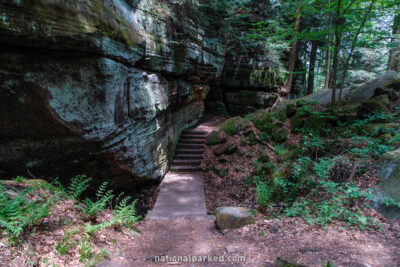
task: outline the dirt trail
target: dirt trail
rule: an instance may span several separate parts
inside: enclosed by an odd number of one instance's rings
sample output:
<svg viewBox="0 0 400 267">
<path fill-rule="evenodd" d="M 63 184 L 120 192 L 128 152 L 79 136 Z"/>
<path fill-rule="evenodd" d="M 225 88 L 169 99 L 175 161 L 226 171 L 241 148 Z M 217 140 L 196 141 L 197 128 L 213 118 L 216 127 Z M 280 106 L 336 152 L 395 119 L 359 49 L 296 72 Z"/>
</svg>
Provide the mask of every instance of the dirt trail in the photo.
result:
<svg viewBox="0 0 400 267">
<path fill-rule="evenodd" d="M 110 254 L 112 259 L 102 264 L 101 266 L 167 266 L 172 265 L 191 266 L 275 266 L 277 257 L 292 259 L 307 266 L 320 266 L 329 261 L 333 262 L 338 266 L 399 266 L 400 260 L 400 238 L 396 238 L 397 231 L 389 230 L 385 224 L 385 232 L 350 230 L 338 230 L 337 226 L 331 226 L 326 229 L 311 227 L 300 219 L 267 220 L 259 216 L 256 224 L 239 229 L 222 232 L 216 229 L 213 219 L 198 220 L 182 218 L 155 221 L 151 220 L 142 222 L 139 226 L 140 233 L 133 239 L 128 239 L 123 243 L 116 245 L 117 249 Z M 223 256 L 226 261 L 229 256 L 238 260 L 240 255 L 245 257 L 245 263 L 221 262 L 156 262 L 155 257 L 166 256 Z"/>
</svg>

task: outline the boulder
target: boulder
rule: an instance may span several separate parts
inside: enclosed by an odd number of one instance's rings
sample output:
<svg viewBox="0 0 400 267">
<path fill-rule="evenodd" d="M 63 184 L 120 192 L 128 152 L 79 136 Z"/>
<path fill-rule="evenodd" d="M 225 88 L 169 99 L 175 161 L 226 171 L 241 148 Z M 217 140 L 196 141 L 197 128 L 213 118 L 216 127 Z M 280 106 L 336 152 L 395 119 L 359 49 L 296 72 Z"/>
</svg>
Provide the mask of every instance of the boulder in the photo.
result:
<svg viewBox="0 0 400 267">
<path fill-rule="evenodd" d="M 400 125 L 399 123 L 369 123 L 365 125 L 364 124 L 363 129 L 364 131 L 372 135 L 377 136 L 384 133 L 387 129 L 395 129 L 399 127 Z"/>
<path fill-rule="evenodd" d="M 400 149 L 390 152 L 385 153 L 382 157 L 377 166 L 378 172 L 378 178 L 382 181 L 379 186 L 380 191 L 375 197 L 375 204 L 381 214 L 391 219 L 396 219 L 400 221 L 400 207 L 394 204 L 386 205 L 384 199 L 385 196 L 388 196 L 395 200 L 395 201 L 400 202 Z"/>
<path fill-rule="evenodd" d="M 223 137 L 221 132 L 213 130 L 207 137 L 206 139 L 206 143 L 209 147 L 210 146 L 222 143 L 226 141 L 228 139 L 225 137 Z"/>
<path fill-rule="evenodd" d="M 360 103 L 373 97 L 377 88 L 384 88 L 384 87 L 400 89 L 400 75 L 394 71 L 388 71 L 383 75 L 367 83 L 348 94 L 345 100 L 346 104 L 351 104 Z"/>
<path fill-rule="evenodd" d="M 252 224 L 256 221 L 250 212 L 249 209 L 241 207 L 218 207 L 215 214 L 217 227 L 220 229 L 228 229 L 239 228 L 249 224 Z"/>
<path fill-rule="evenodd" d="M 370 114 L 376 112 L 380 112 L 389 113 L 390 111 L 390 101 L 387 95 L 380 95 L 367 100 L 363 101 L 357 112 L 358 116 L 361 117 L 366 114 Z"/>
<path fill-rule="evenodd" d="M 396 92 L 397 91 L 391 88 L 387 88 L 385 87 L 383 88 L 377 88 L 375 91 L 375 96 L 383 95 L 387 95 L 389 97 L 390 101 L 394 101 L 398 99 L 400 95 L 398 94 L 400 93 Z"/>
</svg>

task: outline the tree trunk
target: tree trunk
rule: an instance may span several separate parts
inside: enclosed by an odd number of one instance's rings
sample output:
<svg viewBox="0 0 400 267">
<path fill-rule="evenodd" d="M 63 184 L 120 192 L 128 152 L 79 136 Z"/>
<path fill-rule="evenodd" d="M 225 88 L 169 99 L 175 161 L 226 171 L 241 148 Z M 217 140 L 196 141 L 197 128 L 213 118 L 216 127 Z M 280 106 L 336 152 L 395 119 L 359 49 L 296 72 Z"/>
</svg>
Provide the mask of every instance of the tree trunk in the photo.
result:
<svg viewBox="0 0 400 267">
<path fill-rule="evenodd" d="M 396 15 L 394 19 L 393 28 L 393 37 L 391 43 L 391 44 L 395 46 L 396 47 L 391 48 L 389 55 L 388 68 L 386 69 L 390 70 L 399 71 L 400 48 L 400 44 L 395 45 L 395 41 L 396 37 L 399 38 L 395 35 L 400 35 L 400 15 Z"/>
<path fill-rule="evenodd" d="M 357 31 L 356 35 L 354 37 L 350 51 L 347 58 L 345 62 L 345 65 L 341 81 L 339 84 L 340 89 L 339 98 L 339 102 L 341 101 L 344 84 L 347 76 L 347 72 L 349 67 L 350 60 L 353 54 L 356 44 L 358 37 L 359 36 L 370 13 L 376 0 L 372 0 L 367 10 L 360 26 Z"/>
<path fill-rule="evenodd" d="M 333 16 L 332 12 L 330 12 L 329 17 L 329 26 L 328 24 L 329 29 L 328 36 L 328 40 L 326 50 L 326 67 L 325 84 L 325 88 L 329 88 L 330 80 L 331 61 L 331 50 L 332 36 L 333 38 L 331 27 L 332 29 L 333 20 Z M 328 2 L 331 3 L 331 0 Z"/>
<path fill-rule="evenodd" d="M 342 33 L 339 29 L 340 23 L 339 24 L 340 18 L 340 11 L 342 3 L 342 0 L 337 0 L 336 12 L 336 16 L 334 25 L 335 31 L 335 43 L 333 60 L 332 73 L 332 78 L 330 86 L 331 89 L 332 87 L 332 98 L 331 103 L 332 101 L 332 107 L 336 107 L 336 86 L 337 86 L 336 82 L 337 76 L 338 56 L 341 43 L 341 37 Z"/>
<path fill-rule="evenodd" d="M 318 44 L 316 41 L 312 41 L 311 53 L 310 56 L 309 73 L 308 77 L 307 94 L 312 94 L 314 90 L 314 81 L 315 73 L 314 75 L 315 70 L 316 56 L 317 54 Z"/>
<path fill-rule="evenodd" d="M 291 90 L 292 83 L 293 79 L 293 72 L 295 68 L 296 58 L 297 53 L 298 35 L 300 26 L 301 16 L 302 0 L 299 0 L 298 3 L 296 10 L 296 19 L 294 29 L 294 40 L 292 44 L 289 61 L 289 66 L 288 71 L 289 73 L 287 78 L 285 82 L 285 86 L 287 91 L 290 92 Z"/>
</svg>

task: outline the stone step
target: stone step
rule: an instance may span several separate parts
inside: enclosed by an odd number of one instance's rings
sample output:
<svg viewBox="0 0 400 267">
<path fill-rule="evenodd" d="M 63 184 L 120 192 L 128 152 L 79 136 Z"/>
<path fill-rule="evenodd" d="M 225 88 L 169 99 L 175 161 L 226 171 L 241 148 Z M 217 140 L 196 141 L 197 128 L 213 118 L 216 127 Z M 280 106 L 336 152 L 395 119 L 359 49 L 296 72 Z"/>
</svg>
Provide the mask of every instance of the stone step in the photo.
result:
<svg viewBox="0 0 400 267">
<path fill-rule="evenodd" d="M 187 135 L 206 135 L 209 133 L 205 131 L 190 130 L 186 130 L 182 132 L 182 134 Z"/>
<path fill-rule="evenodd" d="M 181 154 L 179 155 L 177 154 L 176 153 L 174 158 L 177 159 L 199 159 L 199 160 L 203 159 L 202 152 L 201 154 L 197 153 L 195 154 Z"/>
<path fill-rule="evenodd" d="M 203 153 L 203 149 L 177 149 L 175 152 L 176 155 L 185 154 L 201 154 Z"/>
<path fill-rule="evenodd" d="M 206 136 L 198 135 L 183 135 L 183 133 L 180 137 L 180 140 L 185 139 L 205 139 Z"/>
<path fill-rule="evenodd" d="M 204 145 L 200 144 L 183 144 L 179 142 L 177 147 L 178 151 L 180 149 L 204 149 Z"/>
<path fill-rule="evenodd" d="M 202 168 L 198 166 L 178 165 L 172 165 L 170 169 L 171 172 L 197 172 L 202 171 Z"/>
<path fill-rule="evenodd" d="M 180 139 L 178 144 L 205 144 L 205 139 Z"/>
<path fill-rule="evenodd" d="M 184 160 L 180 159 L 175 159 L 174 161 L 173 159 L 172 165 L 188 165 L 197 166 L 201 165 L 201 161 L 199 160 L 190 160 L 182 159 Z"/>
</svg>

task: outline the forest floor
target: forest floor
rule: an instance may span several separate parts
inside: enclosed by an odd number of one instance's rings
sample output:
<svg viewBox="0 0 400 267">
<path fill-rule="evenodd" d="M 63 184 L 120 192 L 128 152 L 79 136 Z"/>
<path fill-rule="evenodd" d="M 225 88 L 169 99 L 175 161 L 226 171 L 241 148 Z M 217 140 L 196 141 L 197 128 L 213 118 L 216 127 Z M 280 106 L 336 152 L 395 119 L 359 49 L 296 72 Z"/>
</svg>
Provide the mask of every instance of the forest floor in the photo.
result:
<svg viewBox="0 0 400 267">
<path fill-rule="evenodd" d="M 288 258 L 306 266 L 321 266 L 329 262 L 338 266 L 397 266 L 400 261 L 400 238 L 395 236 L 399 229 L 395 230 L 384 224 L 385 232 L 373 231 L 349 230 L 342 229 L 336 225 L 330 225 L 326 229 L 310 226 L 301 219 L 266 219 L 262 216 L 258 216 L 257 223 L 240 229 L 220 231 L 216 229 L 213 219 L 199 221 L 181 218 L 159 221 L 143 221 L 138 227 L 140 234 L 133 239 L 128 239 L 118 245 L 110 255 L 112 259 L 105 262 L 101 266 L 160 266 L 171 265 L 194 266 L 263 266 L 276 266 L 277 258 Z M 167 255 L 173 260 L 172 256 L 216 256 L 226 262 L 211 261 L 207 258 L 200 258 L 206 262 L 191 263 L 174 261 L 166 262 L 157 262 L 157 257 L 161 259 Z M 242 260 L 244 255 L 244 262 L 229 262 L 228 259 L 238 261 Z"/>
</svg>

